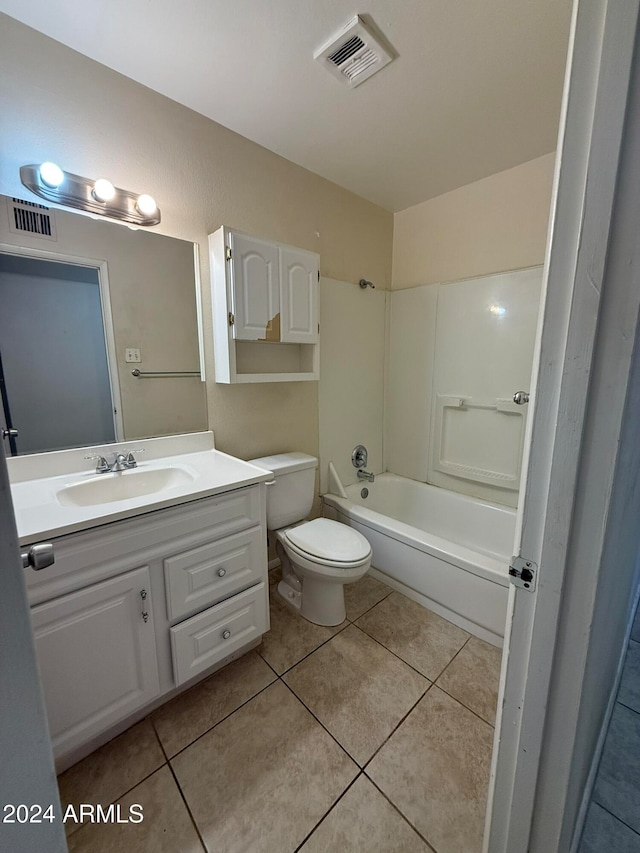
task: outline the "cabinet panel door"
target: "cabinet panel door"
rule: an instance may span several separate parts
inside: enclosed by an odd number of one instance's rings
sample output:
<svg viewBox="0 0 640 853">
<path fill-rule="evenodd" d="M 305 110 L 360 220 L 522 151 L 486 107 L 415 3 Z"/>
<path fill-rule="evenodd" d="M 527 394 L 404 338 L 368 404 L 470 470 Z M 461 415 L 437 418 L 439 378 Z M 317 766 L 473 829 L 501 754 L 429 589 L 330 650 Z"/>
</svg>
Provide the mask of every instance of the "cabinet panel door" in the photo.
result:
<svg viewBox="0 0 640 853">
<path fill-rule="evenodd" d="M 312 253 L 283 247 L 280 251 L 280 281 L 281 325 L 280 340 L 284 342 L 299 343 L 316 343 L 318 338 L 318 256 Z"/>
<path fill-rule="evenodd" d="M 32 613 L 36 650 L 55 755 L 68 752 L 147 703 L 160 693 L 153 621 L 150 598 L 149 571 L 146 566 L 34 607 Z M 142 613 L 149 614 L 146 623 Z"/>
<path fill-rule="evenodd" d="M 233 300 L 233 311 L 235 318 L 233 329 L 234 338 L 240 340 L 280 340 L 279 260 L 277 247 L 267 242 L 241 234 L 231 233 L 230 238 L 232 252 L 231 265 Z"/>
</svg>

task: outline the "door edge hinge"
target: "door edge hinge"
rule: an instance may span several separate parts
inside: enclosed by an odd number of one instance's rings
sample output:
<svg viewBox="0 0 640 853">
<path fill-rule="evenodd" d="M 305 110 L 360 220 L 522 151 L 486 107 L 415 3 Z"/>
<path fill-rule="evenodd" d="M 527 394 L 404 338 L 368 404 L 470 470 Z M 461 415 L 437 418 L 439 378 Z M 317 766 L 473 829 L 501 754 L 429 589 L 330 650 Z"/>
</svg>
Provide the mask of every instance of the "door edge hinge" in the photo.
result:
<svg viewBox="0 0 640 853">
<path fill-rule="evenodd" d="M 230 312 L 228 314 L 228 322 L 231 327 L 235 324 L 235 317 L 234 313 Z"/>
<path fill-rule="evenodd" d="M 225 246 L 225 260 L 230 261 L 232 258 L 232 251 L 230 247 L 229 246 Z"/>
<path fill-rule="evenodd" d="M 535 589 L 538 570 L 538 566 L 535 562 L 524 557 L 512 556 L 509 568 L 509 579 L 516 587 L 524 589 L 532 593 Z"/>
</svg>

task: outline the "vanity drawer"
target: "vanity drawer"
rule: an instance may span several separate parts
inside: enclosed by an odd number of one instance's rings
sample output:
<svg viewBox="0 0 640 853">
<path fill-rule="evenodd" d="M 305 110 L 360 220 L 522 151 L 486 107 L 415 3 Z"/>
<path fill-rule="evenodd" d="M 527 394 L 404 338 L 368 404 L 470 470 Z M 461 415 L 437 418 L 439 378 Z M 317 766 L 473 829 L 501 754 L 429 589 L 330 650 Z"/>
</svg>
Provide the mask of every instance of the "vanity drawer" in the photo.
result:
<svg viewBox="0 0 640 853">
<path fill-rule="evenodd" d="M 171 628 L 170 633 L 175 682 L 178 686 L 191 679 L 266 632 L 269 627 L 267 584 L 262 582 L 255 586 Z"/>
<path fill-rule="evenodd" d="M 246 531 L 193 548 L 164 560 L 164 572 L 167 595 L 167 609 L 170 622 L 182 619 L 222 600 L 239 591 L 259 582 L 266 574 L 266 552 L 260 527 L 254 527 Z"/>
</svg>

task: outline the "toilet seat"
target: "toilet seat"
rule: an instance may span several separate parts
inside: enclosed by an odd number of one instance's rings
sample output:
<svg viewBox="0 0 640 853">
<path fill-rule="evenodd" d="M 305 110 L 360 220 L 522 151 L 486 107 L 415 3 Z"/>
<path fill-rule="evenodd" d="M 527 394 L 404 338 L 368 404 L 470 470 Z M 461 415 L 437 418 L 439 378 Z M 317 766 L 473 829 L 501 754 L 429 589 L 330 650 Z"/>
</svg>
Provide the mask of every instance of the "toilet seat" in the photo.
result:
<svg viewBox="0 0 640 853">
<path fill-rule="evenodd" d="M 330 567 L 347 569 L 360 567 L 371 558 L 371 547 L 369 542 L 357 531 L 343 524 L 328 519 L 320 518 L 283 531 L 283 538 L 293 553 L 306 560 Z"/>
</svg>

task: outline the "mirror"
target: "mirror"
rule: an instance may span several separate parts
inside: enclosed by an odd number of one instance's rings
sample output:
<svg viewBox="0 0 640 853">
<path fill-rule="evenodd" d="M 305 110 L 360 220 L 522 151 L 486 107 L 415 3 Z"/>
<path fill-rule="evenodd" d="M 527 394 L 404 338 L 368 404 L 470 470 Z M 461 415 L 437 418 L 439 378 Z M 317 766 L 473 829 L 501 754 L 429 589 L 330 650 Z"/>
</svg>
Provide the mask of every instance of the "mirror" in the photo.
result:
<svg viewBox="0 0 640 853">
<path fill-rule="evenodd" d="M 193 243 L 79 214 L 0 196 L 0 428 L 18 435 L 8 435 L 4 443 L 7 456 L 207 429 L 205 386 L 201 379 L 196 290 L 198 269 Z"/>
</svg>

